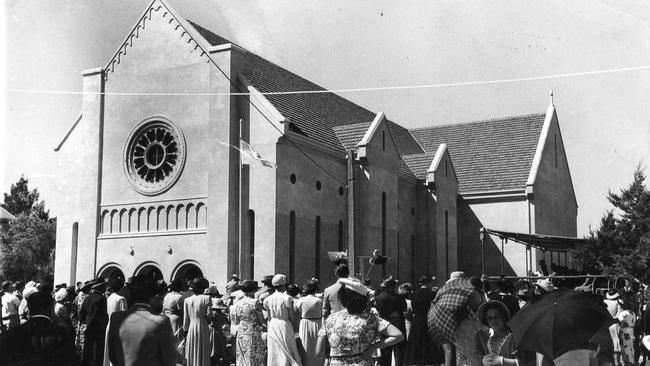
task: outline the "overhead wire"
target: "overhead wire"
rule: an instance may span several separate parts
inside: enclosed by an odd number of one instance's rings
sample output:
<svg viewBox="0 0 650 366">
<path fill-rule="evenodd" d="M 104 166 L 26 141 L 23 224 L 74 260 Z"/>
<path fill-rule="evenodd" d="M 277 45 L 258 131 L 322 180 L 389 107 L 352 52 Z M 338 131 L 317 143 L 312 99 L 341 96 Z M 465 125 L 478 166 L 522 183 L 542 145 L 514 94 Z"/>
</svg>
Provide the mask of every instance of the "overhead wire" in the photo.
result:
<svg viewBox="0 0 650 366">
<path fill-rule="evenodd" d="M 482 80 L 432 84 L 426 84 L 395 86 L 354 88 L 311 90 L 302 90 L 280 91 L 256 92 L 255 95 L 287 95 L 310 94 L 346 93 L 361 92 L 425 89 L 434 89 L 438 88 L 508 83 L 545 80 L 563 78 L 605 74 L 634 71 L 643 70 L 650 70 L 650 65 L 642 65 L 637 66 L 600 70 L 584 71 L 527 77 L 504 79 Z M 10 88 L 5 90 L 6 92 L 21 93 L 46 94 L 94 94 L 124 96 L 250 96 L 254 93 L 242 91 L 237 87 L 238 92 L 222 92 L 210 93 L 190 92 L 168 93 L 134 92 L 92 92 L 76 91 L 29 89 L 22 89 Z M 221 73 L 226 74 L 220 69 Z M 234 82 L 228 78 L 231 83 Z"/>
</svg>

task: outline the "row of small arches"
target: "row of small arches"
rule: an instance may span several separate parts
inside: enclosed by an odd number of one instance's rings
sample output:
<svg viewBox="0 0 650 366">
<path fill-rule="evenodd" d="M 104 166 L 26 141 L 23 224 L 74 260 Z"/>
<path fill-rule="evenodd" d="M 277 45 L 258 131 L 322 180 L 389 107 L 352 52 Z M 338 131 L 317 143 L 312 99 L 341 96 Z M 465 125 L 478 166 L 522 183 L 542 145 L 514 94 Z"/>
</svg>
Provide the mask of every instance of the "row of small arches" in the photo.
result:
<svg viewBox="0 0 650 366">
<path fill-rule="evenodd" d="M 207 208 L 204 202 L 173 205 L 144 207 L 127 209 L 127 208 L 108 210 L 102 210 L 101 233 L 105 235 L 118 234 L 152 232 L 197 229 L 207 228 Z"/>
</svg>

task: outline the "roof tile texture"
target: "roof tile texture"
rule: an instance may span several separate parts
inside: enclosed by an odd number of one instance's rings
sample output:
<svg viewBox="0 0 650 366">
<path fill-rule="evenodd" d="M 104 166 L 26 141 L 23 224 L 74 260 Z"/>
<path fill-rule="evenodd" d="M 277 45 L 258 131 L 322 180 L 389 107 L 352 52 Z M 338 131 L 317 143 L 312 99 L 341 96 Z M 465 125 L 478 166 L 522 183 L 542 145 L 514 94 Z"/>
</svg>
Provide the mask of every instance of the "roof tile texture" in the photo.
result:
<svg viewBox="0 0 650 366">
<path fill-rule="evenodd" d="M 446 125 L 426 128 L 412 129 L 411 133 L 426 152 L 435 154 L 439 144 L 446 143 L 459 181 L 459 193 L 483 192 L 524 189 L 530 170 L 546 114 L 532 114 L 528 115 L 466 123 Z M 428 167 L 422 172 L 423 165 L 414 164 L 416 176 L 422 177 Z"/>
</svg>

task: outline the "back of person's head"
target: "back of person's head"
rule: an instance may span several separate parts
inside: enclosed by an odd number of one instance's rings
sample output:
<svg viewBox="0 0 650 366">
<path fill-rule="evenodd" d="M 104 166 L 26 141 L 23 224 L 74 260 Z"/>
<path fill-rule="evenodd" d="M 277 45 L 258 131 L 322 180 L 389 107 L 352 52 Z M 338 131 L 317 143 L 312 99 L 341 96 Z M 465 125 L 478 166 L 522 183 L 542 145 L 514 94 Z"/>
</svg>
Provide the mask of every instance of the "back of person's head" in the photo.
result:
<svg viewBox="0 0 650 366">
<path fill-rule="evenodd" d="M 133 278 L 133 282 L 130 287 L 130 303 L 148 303 L 155 294 L 157 287 L 157 283 L 153 276 L 149 275 L 139 275 Z"/>
<path fill-rule="evenodd" d="M 498 290 L 505 293 L 506 292 L 508 292 L 507 285 L 505 281 L 503 280 L 499 280 L 497 281 L 496 282 L 496 286 L 497 290 Z"/>
<path fill-rule="evenodd" d="M 121 290 L 124 285 L 124 279 L 120 277 L 117 277 L 109 279 L 108 284 L 107 290 L 110 292 L 117 292 Z"/>
<path fill-rule="evenodd" d="M 362 295 L 342 285 L 337 294 L 342 305 L 346 308 L 349 314 L 362 314 L 368 305 L 369 299 L 367 295 Z"/>
<path fill-rule="evenodd" d="M 16 281 L 14 285 L 16 290 L 21 291 L 24 289 L 25 285 L 26 284 L 22 281 Z"/>
<path fill-rule="evenodd" d="M 39 292 L 44 292 L 50 294 L 53 292 L 54 288 L 54 287 L 53 283 L 46 280 L 42 280 L 37 287 Z"/>
<path fill-rule="evenodd" d="M 2 287 L 1 285 L 2 291 L 6 292 L 9 291 L 12 285 L 12 282 L 7 280 L 3 282 L 2 283 Z"/>
<path fill-rule="evenodd" d="M 334 272 L 336 277 L 341 278 L 346 278 L 348 277 L 350 273 L 349 271 L 349 267 L 347 263 L 341 263 L 336 267 Z"/>
<path fill-rule="evenodd" d="M 27 305 L 31 316 L 32 315 L 40 315 L 51 316 L 53 311 L 54 300 L 50 293 L 38 291 L 27 298 Z"/>
<path fill-rule="evenodd" d="M 318 290 L 319 286 L 319 282 L 317 278 L 313 278 L 309 280 L 303 285 L 303 293 L 306 295 L 315 294 Z"/>
<path fill-rule="evenodd" d="M 179 279 L 174 279 L 169 286 L 169 290 L 173 292 L 181 292 L 183 288 L 183 282 Z"/>
<path fill-rule="evenodd" d="M 291 283 L 286 286 L 286 293 L 292 297 L 296 297 L 300 292 L 300 288 L 296 285 L 297 284 Z"/>
<path fill-rule="evenodd" d="M 192 292 L 197 295 L 203 294 L 206 288 L 208 288 L 209 284 L 208 280 L 202 277 L 198 277 L 193 280 L 191 284 Z"/>
</svg>

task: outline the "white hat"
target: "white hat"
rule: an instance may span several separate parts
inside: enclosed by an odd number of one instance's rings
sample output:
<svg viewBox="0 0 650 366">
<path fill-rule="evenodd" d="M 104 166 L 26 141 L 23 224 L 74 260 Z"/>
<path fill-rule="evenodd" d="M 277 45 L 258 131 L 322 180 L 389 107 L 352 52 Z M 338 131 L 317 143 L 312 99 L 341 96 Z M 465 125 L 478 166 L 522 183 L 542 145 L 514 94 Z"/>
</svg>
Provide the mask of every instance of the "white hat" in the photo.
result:
<svg viewBox="0 0 650 366">
<path fill-rule="evenodd" d="M 465 277 L 465 275 L 463 271 L 455 271 L 450 274 L 450 278 L 445 282 L 450 282 L 454 280 L 461 279 Z"/>
<path fill-rule="evenodd" d="M 281 274 L 276 274 L 273 278 L 271 282 L 271 283 L 273 287 L 286 285 L 287 281 L 287 277 L 285 275 Z"/>
<path fill-rule="evenodd" d="M 358 280 L 354 280 L 349 278 L 341 278 L 337 280 L 341 284 L 345 286 L 345 288 L 349 289 L 361 295 L 366 296 L 368 293 L 368 289 L 362 284 Z"/>
<path fill-rule="evenodd" d="M 537 281 L 536 285 L 537 285 L 545 291 L 547 292 L 551 292 L 557 290 L 557 287 L 554 286 L 550 278 L 545 278 Z"/>
<path fill-rule="evenodd" d="M 66 289 L 64 288 L 60 288 L 62 289 L 57 290 L 54 296 L 54 298 L 56 302 L 60 302 L 64 300 L 67 297 L 68 293 Z"/>
</svg>

